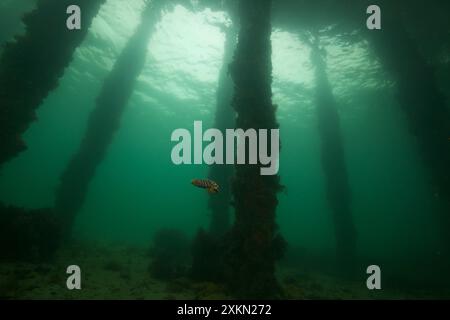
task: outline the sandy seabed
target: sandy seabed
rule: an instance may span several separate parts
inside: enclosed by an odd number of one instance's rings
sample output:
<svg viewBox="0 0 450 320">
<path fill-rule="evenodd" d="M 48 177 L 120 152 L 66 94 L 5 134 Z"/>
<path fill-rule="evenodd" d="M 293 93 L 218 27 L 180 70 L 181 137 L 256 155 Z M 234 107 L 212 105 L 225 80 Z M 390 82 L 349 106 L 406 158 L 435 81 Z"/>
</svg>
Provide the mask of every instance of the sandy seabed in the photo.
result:
<svg viewBox="0 0 450 320">
<path fill-rule="evenodd" d="M 148 270 L 151 259 L 146 249 L 133 247 L 97 245 L 93 246 L 77 246 L 73 245 L 60 250 L 52 263 L 37 264 L 21 262 L 0 262 L 0 299 L 184 299 L 233 299 L 227 293 L 223 286 L 209 282 L 195 282 L 187 278 L 179 278 L 167 281 L 163 281 L 152 278 Z M 422 291 L 400 291 L 384 289 L 377 291 L 371 291 L 366 288 L 365 283 L 346 281 L 327 275 L 311 272 L 307 272 L 294 268 L 281 265 L 278 269 L 278 277 L 285 293 L 286 299 L 405 299 L 414 298 L 419 299 L 442 298 L 450 299 L 450 292 L 446 295 L 441 293 Z M 66 281 L 68 277 L 66 270 L 69 265 L 78 265 L 81 269 L 81 290 L 67 290 Z"/>
</svg>

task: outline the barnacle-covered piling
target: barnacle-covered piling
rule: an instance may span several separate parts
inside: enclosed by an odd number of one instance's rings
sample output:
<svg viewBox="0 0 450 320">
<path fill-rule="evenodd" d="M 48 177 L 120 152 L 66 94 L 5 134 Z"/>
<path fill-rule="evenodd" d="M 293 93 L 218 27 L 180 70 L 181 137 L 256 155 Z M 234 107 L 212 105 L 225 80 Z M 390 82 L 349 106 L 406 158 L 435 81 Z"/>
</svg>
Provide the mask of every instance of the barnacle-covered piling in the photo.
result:
<svg viewBox="0 0 450 320">
<path fill-rule="evenodd" d="M 231 238 L 228 253 L 229 258 L 228 283 L 237 297 L 263 298 L 276 297 L 280 292 L 279 286 L 275 277 L 276 244 L 277 240 L 275 218 L 277 203 L 277 193 L 280 189 L 279 175 L 260 175 L 261 164 L 256 165 L 236 165 L 232 188 L 235 210 L 235 223 L 231 231 Z M 238 14 L 240 21 L 240 28 L 237 47 L 230 67 L 230 71 L 234 84 L 234 96 L 232 104 L 237 113 L 236 127 L 246 130 L 250 128 L 259 129 L 274 129 L 279 127 L 275 115 L 275 107 L 272 103 L 272 93 L 271 89 L 272 77 L 271 50 L 271 0 L 240 0 L 238 8 Z"/>
</svg>

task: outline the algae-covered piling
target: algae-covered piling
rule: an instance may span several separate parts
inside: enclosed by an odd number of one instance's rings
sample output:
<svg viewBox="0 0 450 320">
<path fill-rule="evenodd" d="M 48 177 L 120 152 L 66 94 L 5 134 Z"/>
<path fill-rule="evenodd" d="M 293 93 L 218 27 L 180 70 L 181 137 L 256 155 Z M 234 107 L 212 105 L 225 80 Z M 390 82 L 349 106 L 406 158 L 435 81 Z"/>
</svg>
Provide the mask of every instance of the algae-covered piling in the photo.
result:
<svg viewBox="0 0 450 320">
<path fill-rule="evenodd" d="M 230 266 L 229 282 L 237 296 L 246 297 L 274 297 L 280 292 L 275 276 L 275 263 L 274 240 L 276 232 L 275 214 L 278 202 L 276 193 L 280 190 L 279 175 L 261 176 L 259 165 L 237 165 L 232 186 L 235 208 L 235 223 L 231 231 Z M 272 97 L 271 85 L 272 80 L 271 45 L 271 24 L 270 20 L 272 1 L 268 0 L 249 1 L 241 0 L 239 4 L 238 13 L 240 21 L 240 28 L 237 46 L 230 69 L 231 76 L 234 82 L 234 89 L 233 106 L 237 114 L 236 127 L 244 129 L 253 128 L 258 129 L 262 128 L 269 129 L 278 128 Z"/>
<path fill-rule="evenodd" d="M 24 16 L 23 21 L 26 28 L 25 33 L 6 43 L 0 58 L 0 165 L 15 156 L 26 148 L 22 135 L 36 118 L 36 111 L 47 95 L 58 86 L 58 82 L 71 61 L 74 52 L 81 43 L 86 35 L 92 21 L 104 0 L 39 0 L 34 10 Z M 79 5 L 83 10 L 83 26 L 81 30 L 68 32 L 66 26 L 66 10 L 68 6 L 74 4 Z"/>
</svg>

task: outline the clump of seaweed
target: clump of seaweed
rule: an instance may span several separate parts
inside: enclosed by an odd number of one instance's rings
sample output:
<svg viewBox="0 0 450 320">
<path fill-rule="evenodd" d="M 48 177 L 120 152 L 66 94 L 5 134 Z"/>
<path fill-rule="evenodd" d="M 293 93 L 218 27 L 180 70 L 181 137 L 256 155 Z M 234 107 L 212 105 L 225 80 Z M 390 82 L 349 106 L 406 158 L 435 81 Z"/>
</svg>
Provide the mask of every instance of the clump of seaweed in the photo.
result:
<svg viewBox="0 0 450 320">
<path fill-rule="evenodd" d="M 151 262 L 149 266 L 149 273 L 155 278 L 164 280 L 173 279 L 184 276 L 189 268 L 190 258 L 190 242 L 187 236 L 182 231 L 175 229 L 166 228 L 158 231 L 153 238 L 153 243 L 150 250 Z"/>
<path fill-rule="evenodd" d="M 27 209 L 0 204 L 0 260 L 44 261 L 52 258 L 59 245 L 61 237 L 60 225 L 59 221 L 51 209 Z"/>
</svg>

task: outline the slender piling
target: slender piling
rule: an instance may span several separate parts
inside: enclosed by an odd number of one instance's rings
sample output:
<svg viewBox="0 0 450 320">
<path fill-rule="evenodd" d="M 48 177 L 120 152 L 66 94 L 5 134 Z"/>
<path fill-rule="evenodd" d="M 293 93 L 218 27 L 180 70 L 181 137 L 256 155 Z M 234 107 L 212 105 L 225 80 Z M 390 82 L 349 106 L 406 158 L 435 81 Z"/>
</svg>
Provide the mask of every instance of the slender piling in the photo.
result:
<svg viewBox="0 0 450 320">
<path fill-rule="evenodd" d="M 96 106 L 89 118 L 86 132 L 78 151 L 70 161 L 60 180 L 60 184 L 57 190 L 55 206 L 56 210 L 62 217 L 65 229 L 69 232 L 75 217 L 84 202 L 89 184 L 95 174 L 96 168 L 103 160 L 116 131 L 119 129 L 121 117 L 135 86 L 136 80 L 143 68 L 146 60 L 148 42 L 156 24 L 159 20 L 162 5 L 160 1 L 152 1 L 147 6 L 142 15 L 142 20 L 115 63 L 112 70 L 105 80 L 96 102 Z"/>
</svg>

